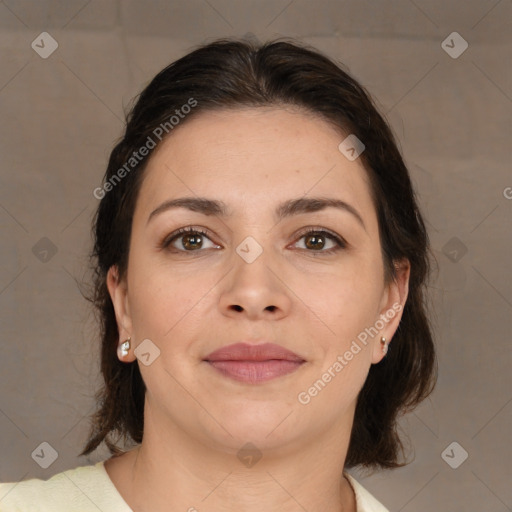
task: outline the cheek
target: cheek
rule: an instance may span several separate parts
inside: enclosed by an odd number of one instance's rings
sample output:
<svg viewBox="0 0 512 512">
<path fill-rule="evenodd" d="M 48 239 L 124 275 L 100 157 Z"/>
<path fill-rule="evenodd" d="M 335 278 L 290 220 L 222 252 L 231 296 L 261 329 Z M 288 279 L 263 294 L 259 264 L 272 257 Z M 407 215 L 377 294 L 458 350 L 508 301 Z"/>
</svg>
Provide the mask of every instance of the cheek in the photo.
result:
<svg viewBox="0 0 512 512">
<path fill-rule="evenodd" d="M 192 280 L 166 279 L 162 273 L 156 271 L 150 274 L 141 274 L 134 280 L 133 285 L 130 289 L 130 307 L 132 314 L 133 325 L 135 331 L 143 330 L 136 336 L 154 337 L 161 341 L 180 320 L 187 316 L 187 312 L 191 312 L 200 299 L 199 291 Z"/>
<path fill-rule="evenodd" d="M 135 339 L 149 338 L 161 348 L 167 351 L 172 347 L 174 352 L 187 350 L 186 344 L 194 337 L 196 331 L 204 325 L 203 316 L 212 299 L 210 293 L 213 293 L 218 277 L 213 271 L 202 272 L 194 271 L 180 272 L 155 258 L 143 257 L 138 258 L 134 254 L 133 264 L 129 271 L 128 285 L 130 301 L 130 308 Z M 180 339 L 181 343 L 170 343 Z"/>
<path fill-rule="evenodd" d="M 378 317 L 374 313 L 377 309 L 379 298 L 373 288 L 368 289 L 356 280 L 349 282 L 341 283 L 337 290 L 324 295 L 325 302 L 318 301 L 316 305 L 317 316 L 323 320 L 321 329 L 316 329 L 311 324 L 309 332 L 315 344 L 315 360 L 312 366 L 311 376 L 304 384 L 298 399 L 301 404 L 311 404 L 312 410 L 325 416 L 326 421 L 335 421 L 340 413 L 353 405 L 366 379 L 371 365 L 372 353 L 372 342 L 374 333 L 371 329 Z"/>
<path fill-rule="evenodd" d="M 341 348 L 361 331 L 373 324 L 377 318 L 383 287 L 375 285 L 381 281 L 378 268 L 367 265 L 361 266 L 357 269 L 348 267 L 336 273 L 332 273 L 314 281 L 314 286 L 309 286 L 307 292 L 301 292 L 306 298 L 305 303 L 321 322 L 322 330 L 329 338 L 334 339 L 337 348 Z"/>
</svg>

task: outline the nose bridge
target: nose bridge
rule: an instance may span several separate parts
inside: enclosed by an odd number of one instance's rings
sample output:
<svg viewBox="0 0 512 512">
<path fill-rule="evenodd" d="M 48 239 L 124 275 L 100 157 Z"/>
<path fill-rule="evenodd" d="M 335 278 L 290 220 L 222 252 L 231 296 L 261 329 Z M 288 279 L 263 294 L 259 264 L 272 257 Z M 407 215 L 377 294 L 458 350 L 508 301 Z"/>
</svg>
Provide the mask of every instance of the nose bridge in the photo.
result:
<svg viewBox="0 0 512 512">
<path fill-rule="evenodd" d="M 267 240 L 262 240 L 262 235 L 249 235 L 240 242 L 236 247 L 233 256 L 233 262 L 234 274 L 233 279 L 235 283 L 247 285 L 256 288 L 259 286 L 264 287 L 271 287 L 273 283 L 274 273 L 271 266 L 276 266 L 277 260 L 272 254 L 272 248 Z M 258 237 L 261 243 L 255 238 Z"/>
<path fill-rule="evenodd" d="M 289 307 L 289 298 L 286 292 L 286 288 L 278 276 L 279 259 L 268 242 L 268 237 L 266 238 L 267 244 L 258 242 L 255 236 L 249 235 L 236 246 L 232 256 L 232 270 L 229 284 L 222 293 L 221 302 L 223 309 L 231 311 L 235 310 L 240 312 L 245 311 L 252 316 L 260 315 L 267 311 L 274 311 L 285 312 Z"/>
</svg>

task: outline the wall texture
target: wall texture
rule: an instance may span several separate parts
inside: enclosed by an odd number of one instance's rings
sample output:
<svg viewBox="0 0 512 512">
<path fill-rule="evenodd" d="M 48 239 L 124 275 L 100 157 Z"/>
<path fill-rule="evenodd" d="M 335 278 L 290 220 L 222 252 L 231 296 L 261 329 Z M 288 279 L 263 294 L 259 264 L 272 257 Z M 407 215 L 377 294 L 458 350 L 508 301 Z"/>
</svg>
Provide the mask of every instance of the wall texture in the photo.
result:
<svg viewBox="0 0 512 512">
<path fill-rule="evenodd" d="M 99 452 L 89 458 L 77 457 L 86 437 L 98 376 L 95 321 L 74 280 L 83 280 L 90 243 L 89 227 L 97 201 L 92 192 L 101 182 L 110 149 L 121 132 L 124 110 L 133 96 L 163 67 L 199 43 L 218 37 L 252 33 L 261 40 L 282 36 L 298 37 L 342 62 L 372 92 L 396 133 L 413 176 L 440 268 L 431 288 L 440 363 L 438 386 L 431 399 L 401 421 L 414 447 L 414 461 L 403 469 L 368 476 L 360 475 L 361 481 L 391 510 L 409 512 L 475 511 L 500 512 L 512 509 L 511 462 L 512 393 L 511 360 L 512 255 L 510 233 L 512 210 L 511 134 L 512 130 L 512 3 L 508 0 L 453 1 L 431 0 L 244 0 L 131 1 L 127 0 L 5 0 L 0 3 L 0 227 L 2 235 L 0 250 L 0 482 L 50 476 L 69 468 L 102 460 L 108 454 Z M 45 441 L 58 452 L 58 458 L 45 470 L 30 455 Z"/>
</svg>

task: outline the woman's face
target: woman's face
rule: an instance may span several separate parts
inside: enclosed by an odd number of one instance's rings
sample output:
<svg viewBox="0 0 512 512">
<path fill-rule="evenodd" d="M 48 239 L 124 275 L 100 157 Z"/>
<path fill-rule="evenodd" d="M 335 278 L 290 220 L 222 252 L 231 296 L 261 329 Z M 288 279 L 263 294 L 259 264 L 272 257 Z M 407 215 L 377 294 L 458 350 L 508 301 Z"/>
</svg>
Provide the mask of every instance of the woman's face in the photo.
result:
<svg viewBox="0 0 512 512">
<path fill-rule="evenodd" d="M 359 159 L 350 162 L 337 148 L 344 138 L 334 128 L 314 115 L 281 109 L 257 108 L 203 113 L 175 129 L 151 157 L 134 211 L 127 277 L 119 283 L 112 269 L 107 282 L 115 305 L 121 339 L 131 335 L 134 348 L 144 341 L 138 363 L 147 388 L 146 399 L 151 421 L 157 422 L 163 434 L 177 428 L 205 444 L 236 450 L 249 441 L 262 449 L 294 443 L 307 443 L 329 429 L 350 428 L 356 400 L 372 363 L 378 363 L 383 356 L 380 337 L 393 338 L 407 293 L 408 268 L 399 274 L 398 282 L 386 286 L 375 206 L 372 202 L 368 177 Z M 274 343 L 296 354 L 302 362 L 244 362 L 213 364 L 206 359 L 215 350 L 236 343 Z M 180 197 L 197 201 L 174 208 L 168 203 Z M 193 229 L 197 233 L 173 234 L 181 228 Z M 338 206 L 322 206 L 321 201 L 339 201 Z M 135 361 L 133 349 L 124 361 Z"/>
</svg>

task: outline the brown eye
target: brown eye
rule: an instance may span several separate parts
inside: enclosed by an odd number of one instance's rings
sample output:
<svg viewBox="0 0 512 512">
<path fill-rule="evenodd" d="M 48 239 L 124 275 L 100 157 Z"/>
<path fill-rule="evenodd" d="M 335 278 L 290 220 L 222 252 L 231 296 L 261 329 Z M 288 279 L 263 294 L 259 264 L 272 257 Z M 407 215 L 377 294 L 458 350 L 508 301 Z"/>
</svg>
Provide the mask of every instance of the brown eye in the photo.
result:
<svg viewBox="0 0 512 512">
<path fill-rule="evenodd" d="M 311 234 L 312 235 L 307 235 L 304 237 L 306 241 L 305 244 L 308 249 L 312 249 L 317 250 L 322 249 L 325 245 L 325 238 L 323 235 Z"/>
<path fill-rule="evenodd" d="M 182 239 L 182 245 L 186 250 L 200 248 L 202 244 L 202 236 L 204 235 L 198 234 L 186 234 L 181 237 Z"/>
<path fill-rule="evenodd" d="M 217 248 L 221 247 L 212 242 L 205 231 L 199 229 L 181 228 L 179 230 L 173 233 L 164 240 L 161 245 L 162 248 L 168 248 L 172 247 L 172 249 L 184 252 L 193 252 L 200 249 Z M 204 247 L 204 244 L 208 241 L 212 245 L 208 247 Z"/>
<path fill-rule="evenodd" d="M 300 240 L 304 240 L 304 247 L 298 247 L 304 249 L 309 252 L 330 253 L 346 247 L 346 242 L 338 236 L 325 230 L 309 230 L 301 235 Z"/>
</svg>

